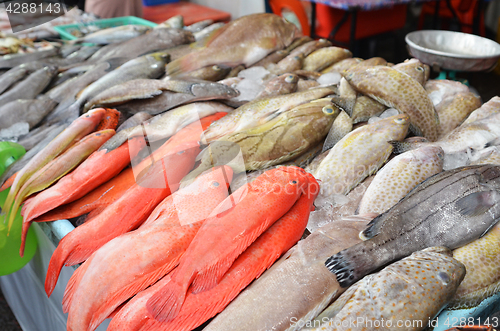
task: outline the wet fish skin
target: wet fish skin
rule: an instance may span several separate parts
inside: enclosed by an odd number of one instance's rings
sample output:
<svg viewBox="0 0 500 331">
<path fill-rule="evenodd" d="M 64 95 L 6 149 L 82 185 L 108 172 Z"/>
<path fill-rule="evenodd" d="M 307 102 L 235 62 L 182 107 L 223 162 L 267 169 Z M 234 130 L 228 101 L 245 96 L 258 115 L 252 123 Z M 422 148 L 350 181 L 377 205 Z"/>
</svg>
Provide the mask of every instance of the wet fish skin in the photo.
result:
<svg viewBox="0 0 500 331">
<path fill-rule="evenodd" d="M 313 174 L 317 179 L 321 181 L 322 189 L 320 195 L 327 197 L 337 194 L 346 194 L 366 177 L 377 171 L 386 161 L 392 151 L 392 147 L 387 141 L 404 139 L 407 133 L 409 124 L 409 118 L 406 114 L 401 114 L 364 126 L 353 131 L 345 136 L 332 148 Z"/>
<path fill-rule="evenodd" d="M 252 67 L 261 66 L 265 68 L 272 64 L 276 64 L 287 56 L 289 55 L 289 51 L 285 50 L 278 50 L 268 55 L 254 64 L 253 63 Z"/>
<path fill-rule="evenodd" d="M 107 44 L 116 43 L 122 42 L 133 38 L 141 35 L 152 29 L 150 27 L 142 25 L 134 24 L 128 24 L 104 29 L 88 34 L 83 37 L 73 40 L 72 43 L 91 43 L 103 45 Z"/>
<path fill-rule="evenodd" d="M 426 329 L 429 321 L 445 307 L 455 293 L 466 272 L 464 265 L 452 257 L 451 251 L 445 247 L 432 247 L 414 253 L 407 257 L 388 266 L 379 272 L 365 277 L 346 291 L 328 308 L 313 321 L 309 324 L 315 326 L 326 320 L 329 322 L 317 327 L 303 329 L 308 330 L 372 330 L 374 324 L 368 323 L 375 321 L 385 321 L 383 329 L 388 331 L 401 329 L 414 331 Z M 413 321 L 401 328 L 400 321 Z"/>
<path fill-rule="evenodd" d="M 214 23 L 215 22 L 211 19 L 206 19 L 192 24 L 188 26 L 186 26 L 183 28 L 189 31 L 194 32 L 200 31 L 210 25 Z"/>
<path fill-rule="evenodd" d="M 277 50 L 282 49 L 291 44 L 298 32 L 297 28 L 291 23 L 276 15 L 272 14 L 261 13 L 244 16 L 227 24 L 210 37 L 206 46 L 177 60 L 173 61 L 167 65 L 167 72 L 169 75 L 180 71 L 188 72 L 211 65 L 220 64 L 225 64 L 233 67 L 242 64 L 248 67 L 260 60 L 270 53 Z M 235 51 L 234 45 L 238 45 L 238 51 Z"/>
<path fill-rule="evenodd" d="M 0 108 L 0 119 L 1 117 L 0 129 L 6 128 L 18 122 L 22 122 L 23 121 L 28 123 L 31 129 L 35 127 L 47 114 L 53 110 L 57 103 L 49 98 L 45 97 L 44 98 L 27 100 L 19 99 L 10 102 L 1 107 Z"/>
<path fill-rule="evenodd" d="M 433 79 L 426 82 L 424 86 L 429 96 L 435 107 L 436 111 L 440 112 L 441 105 L 444 101 L 448 99 L 452 99 L 456 94 L 469 92 L 469 88 L 464 84 L 457 81 L 447 80 L 439 80 Z"/>
<path fill-rule="evenodd" d="M 31 53 L 17 54 L 7 55 L 0 57 L 0 69 L 5 68 L 12 68 L 19 65 L 26 63 L 33 62 L 45 58 L 53 56 L 58 54 L 59 49 L 55 47 L 50 49 Z"/>
<path fill-rule="evenodd" d="M 333 92 L 333 88 L 329 87 L 323 87 L 285 95 L 252 101 L 245 104 L 221 119 L 213 123 L 205 132 L 205 137 L 207 141 L 211 141 L 226 135 L 248 129 L 264 123 L 273 118 L 281 113 L 301 104 L 323 97 Z"/>
<path fill-rule="evenodd" d="M 0 95 L 11 86 L 23 78 L 28 74 L 28 70 L 20 66 L 17 66 L 12 68 L 0 76 Z"/>
<path fill-rule="evenodd" d="M 492 115 L 494 115 L 500 112 L 500 96 L 495 96 L 485 103 L 479 108 L 472 112 L 462 124 L 462 125 L 466 125 L 471 123 L 477 121 L 484 119 Z"/>
<path fill-rule="evenodd" d="M 148 120 L 152 117 L 150 114 L 144 112 L 140 112 L 130 117 L 118 126 L 116 132 L 133 127 L 134 127 Z"/>
<path fill-rule="evenodd" d="M 321 38 L 322 39 L 316 40 L 312 40 L 294 48 L 290 51 L 290 55 L 295 56 L 299 55 L 303 55 L 305 59 L 305 57 L 306 57 L 315 51 L 324 47 L 328 47 L 333 45 L 332 44 L 329 40 Z"/>
<path fill-rule="evenodd" d="M 228 75 L 231 70 L 231 67 L 223 65 L 215 65 L 206 67 L 187 73 L 183 73 L 175 74 L 169 77 L 176 79 L 198 79 L 206 81 L 210 81 L 215 82 L 224 79 Z"/>
<path fill-rule="evenodd" d="M 348 58 L 333 64 L 321 71 L 322 74 L 330 72 L 337 72 L 342 73 L 353 67 L 363 61 L 363 59 L 359 58 Z"/>
<path fill-rule="evenodd" d="M 478 109 L 481 105 L 480 99 L 471 92 L 461 93 L 456 95 L 438 110 L 438 113 L 440 121 L 438 139 L 443 138 L 449 133 L 460 125 L 474 110 Z"/>
<path fill-rule="evenodd" d="M 304 57 L 304 55 L 300 54 L 296 55 L 289 55 L 280 61 L 274 66 L 269 66 L 268 68 L 273 74 L 280 75 L 298 70 L 302 69 L 303 65 Z"/>
<path fill-rule="evenodd" d="M 302 92 L 308 90 L 312 88 L 318 87 L 320 85 L 317 81 L 313 80 L 309 80 L 299 79 L 299 80 L 297 84 L 297 92 Z"/>
<path fill-rule="evenodd" d="M 352 57 L 352 53 L 348 50 L 340 47 L 331 46 L 329 47 L 324 47 L 317 50 L 308 55 L 304 60 L 303 65 L 303 70 L 314 71 L 320 71 L 328 67 L 333 64 L 338 62 L 344 59 Z"/>
<path fill-rule="evenodd" d="M 175 134 L 178 130 L 191 123 L 201 118 L 220 112 L 227 112 L 233 109 L 220 103 L 219 102 L 197 102 L 176 108 L 166 113 L 155 116 L 148 123 L 144 123 L 135 127 L 123 130 L 118 133 L 102 147 L 111 150 L 115 149 L 129 139 L 135 136 L 141 136 L 145 134 L 150 142 L 157 140 L 166 138 Z"/>
<path fill-rule="evenodd" d="M 103 91 L 114 86 L 127 81 L 139 78 L 156 78 L 163 74 L 165 64 L 168 60 L 168 54 L 159 52 L 137 58 L 127 62 L 103 76 L 85 88 L 71 107 L 74 109 L 79 109 L 84 103 Z"/>
<path fill-rule="evenodd" d="M 172 17 L 157 25 L 154 29 L 165 28 L 181 29 L 184 28 L 184 19 L 182 15 L 176 15 Z"/>
<path fill-rule="evenodd" d="M 101 48 L 98 46 L 86 46 L 64 58 L 60 58 L 52 57 L 43 59 L 38 61 L 48 65 L 53 65 L 59 67 L 59 68 L 76 64 L 84 61 L 97 52 Z"/>
<path fill-rule="evenodd" d="M 264 90 L 259 93 L 256 97 L 256 99 L 270 97 L 279 95 L 283 95 L 295 92 L 297 89 L 297 84 L 299 79 L 297 75 L 293 74 L 285 74 L 271 79 L 265 83 Z"/>
<path fill-rule="evenodd" d="M 404 73 L 408 75 L 419 82 L 423 87 L 430 76 L 430 68 L 428 65 L 424 64 L 417 59 L 413 58 L 412 59 L 408 59 L 401 63 L 395 64 L 392 68 Z"/>
<path fill-rule="evenodd" d="M 391 160 L 377 172 L 374 179 L 368 188 L 359 205 L 358 210 L 358 214 L 364 214 L 373 213 L 380 214 L 388 210 L 410 192 L 414 187 L 433 175 L 443 171 L 444 151 L 439 147 L 428 146 L 406 152 L 397 156 Z"/>
<path fill-rule="evenodd" d="M 453 251 L 453 257 L 465 265 L 467 272 L 463 281 L 460 285 L 449 307 L 451 309 L 470 308 L 478 305 L 481 301 L 497 292 L 500 286 L 500 265 L 499 261 L 500 247 L 500 225 L 496 224 L 485 236 L 474 241 Z"/>
<path fill-rule="evenodd" d="M 496 223 L 500 215 L 500 195 L 497 190 L 500 186 L 500 167 L 491 165 L 462 167 L 436 174 L 419 185 L 388 211 L 375 218 L 361 234 L 368 239 L 329 258 L 325 263 L 328 269 L 335 274 L 341 286 L 346 287 L 354 283 L 372 271 L 424 248 L 435 246 L 444 246 L 450 249 L 455 249 L 481 237 Z"/>
<path fill-rule="evenodd" d="M 344 290 L 328 272 L 323 263 L 328 256 L 360 242 L 358 235 L 359 231 L 365 227 L 367 222 L 359 221 L 340 221 L 323 226 L 293 247 L 268 270 L 241 293 L 217 316 L 206 326 L 206 331 L 227 331 L 231 330 L 258 331 L 274 330 L 279 331 L 292 331 L 299 330 L 301 321 L 307 321 L 317 316 L 330 302 L 341 294 Z M 294 291 L 290 291 L 290 287 L 294 287 Z"/>
<path fill-rule="evenodd" d="M 219 22 L 211 25 L 205 28 L 200 31 L 196 32 L 193 33 L 194 39 L 195 37 L 196 42 L 203 42 L 205 38 L 209 37 L 218 30 L 225 26 L 225 23 L 221 22 Z"/>
<path fill-rule="evenodd" d="M 18 99 L 33 99 L 39 95 L 45 88 L 49 84 L 51 79 L 56 73 L 57 69 L 51 66 L 47 66 L 38 70 L 29 75 L 22 81 L 17 84 L 14 87 L 0 95 L 0 105 L 4 105 L 9 102 L 14 101 Z"/>
<path fill-rule="evenodd" d="M 412 126 L 411 130 L 417 134 L 423 136 L 431 141 L 436 141 L 438 137 L 439 118 L 429 97 L 425 89 L 416 81 L 407 75 L 387 66 L 378 66 L 366 69 L 362 67 L 358 68 L 364 62 L 349 70 L 345 77 L 352 86 L 360 92 L 373 98 L 386 106 L 395 108 L 400 112 L 410 115 Z"/>
</svg>

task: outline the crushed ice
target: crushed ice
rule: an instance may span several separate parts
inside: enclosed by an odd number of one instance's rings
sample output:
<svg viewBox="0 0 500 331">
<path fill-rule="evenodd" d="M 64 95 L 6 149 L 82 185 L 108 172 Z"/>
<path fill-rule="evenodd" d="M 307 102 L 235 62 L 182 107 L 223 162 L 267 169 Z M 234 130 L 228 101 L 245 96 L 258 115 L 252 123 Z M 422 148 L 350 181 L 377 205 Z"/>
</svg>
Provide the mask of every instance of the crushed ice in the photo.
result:
<svg viewBox="0 0 500 331">
<path fill-rule="evenodd" d="M 335 85 L 339 84 L 341 77 L 340 73 L 338 72 L 333 71 L 333 72 L 326 73 L 320 76 L 317 80 L 318 83 L 322 86 L 326 86 Z"/>
<path fill-rule="evenodd" d="M 235 88 L 240 92 L 239 96 L 232 99 L 239 101 L 249 101 L 255 99 L 258 94 L 264 89 L 264 83 L 263 79 L 269 75 L 269 71 L 263 67 L 260 66 L 256 66 L 240 71 L 237 77 L 244 78 L 236 84 Z"/>
</svg>

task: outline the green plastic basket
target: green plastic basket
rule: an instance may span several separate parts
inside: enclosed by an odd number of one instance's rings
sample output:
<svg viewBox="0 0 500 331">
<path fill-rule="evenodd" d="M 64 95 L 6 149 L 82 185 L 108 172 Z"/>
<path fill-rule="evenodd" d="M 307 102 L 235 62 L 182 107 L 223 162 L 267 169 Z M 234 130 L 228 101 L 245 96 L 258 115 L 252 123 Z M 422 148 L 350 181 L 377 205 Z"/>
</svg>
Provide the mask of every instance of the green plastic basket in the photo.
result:
<svg viewBox="0 0 500 331">
<path fill-rule="evenodd" d="M 54 28 L 59 34 L 62 39 L 66 40 L 70 40 L 79 39 L 72 34 L 73 31 L 79 31 L 82 27 L 94 25 L 100 28 L 107 28 L 125 25 L 135 24 L 139 25 L 143 25 L 151 27 L 157 26 L 157 24 L 153 22 L 140 18 L 133 16 L 125 16 L 121 17 L 106 19 L 102 19 L 94 21 L 88 23 L 78 24 L 71 24 L 55 26 Z"/>
</svg>

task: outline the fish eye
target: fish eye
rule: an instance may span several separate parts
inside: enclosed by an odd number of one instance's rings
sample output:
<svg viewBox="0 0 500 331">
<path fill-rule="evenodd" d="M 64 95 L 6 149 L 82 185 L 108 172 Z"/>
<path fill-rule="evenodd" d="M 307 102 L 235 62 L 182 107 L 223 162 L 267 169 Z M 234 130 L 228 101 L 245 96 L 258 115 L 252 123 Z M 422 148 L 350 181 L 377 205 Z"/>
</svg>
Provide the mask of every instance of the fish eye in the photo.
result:
<svg viewBox="0 0 500 331">
<path fill-rule="evenodd" d="M 300 60 L 300 56 L 296 56 L 295 55 L 294 60 Z"/>
<path fill-rule="evenodd" d="M 405 118 L 396 118 L 395 120 L 394 118 L 394 122 L 397 124 L 405 124 L 407 122 Z"/>
<path fill-rule="evenodd" d="M 299 182 L 296 180 L 292 180 L 291 179 L 290 184 L 295 185 Z"/>
<path fill-rule="evenodd" d="M 291 75 L 290 75 L 285 78 L 285 82 L 289 83 L 293 83 L 295 80 L 295 76 Z"/>
<path fill-rule="evenodd" d="M 180 155 L 186 152 L 183 150 L 176 153 L 179 155 Z"/>
<path fill-rule="evenodd" d="M 327 39 L 322 38 L 320 39 L 319 40 L 320 43 L 324 43 L 327 42 Z"/>
<path fill-rule="evenodd" d="M 331 106 L 327 106 L 323 107 L 322 111 L 326 114 L 328 115 L 333 114 L 334 110 Z"/>
<path fill-rule="evenodd" d="M 217 65 L 213 65 L 215 66 L 212 66 L 212 69 L 215 71 L 220 71 L 221 69 L 221 67 Z"/>
<path fill-rule="evenodd" d="M 212 182 L 212 186 L 217 187 L 220 185 L 217 181 L 213 181 L 215 182 Z"/>
<path fill-rule="evenodd" d="M 422 72 L 424 71 L 424 68 L 420 66 L 419 66 L 415 68 L 417 69 L 415 70 Z"/>
</svg>

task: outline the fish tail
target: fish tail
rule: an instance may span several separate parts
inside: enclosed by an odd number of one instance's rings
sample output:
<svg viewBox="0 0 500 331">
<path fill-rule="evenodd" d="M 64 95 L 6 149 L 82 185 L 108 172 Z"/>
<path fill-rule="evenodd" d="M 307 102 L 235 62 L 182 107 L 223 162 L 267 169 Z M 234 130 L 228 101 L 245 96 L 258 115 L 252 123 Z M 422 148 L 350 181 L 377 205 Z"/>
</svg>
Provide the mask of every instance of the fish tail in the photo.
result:
<svg viewBox="0 0 500 331">
<path fill-rule="evenodd" d="M 233 258 L 227 257 L 223 259 L 212 265 L 208 268 L 202 271 L 195 277 L 191 286 L 192 290 L 194 294 L 209 290 L 216 286 L 229 268 L 234 260 Z"/>
<path fill-rule="evenodd" d="M 325 261 L 325 265 L 329 271 L 335 274 L 338 282 L 341 287 L 345 288 L 350 286 L 362 278 L 370 272 L 378 268 L 379 265 L 375 262 L 373 257 L 365 251 L 364 247 L 366 242 L 363 242 L 342 251 L 332 256 Z"/>
<path fill-rule="evenodd" d="M 5 190 L 11 187 L 18 173 L 17 171 L 15 174 L 14 174 L 6 180 L 0 188 L 0 192 Z"/>
<path fill-rule="evenodd" d="M 22 230 L 21 239 L 20 251 L 19 253 L 22 258 L 24 256 L 24 252 L 27 234 L 31 223 L 30 221 L 25 221 L 23 220 Z"/>
<path fill-rule="evenodd" d="M 88 268 L 91 263 L 91 260 L 89 260 L 84 263 L 77 269 L 74 272 L 67 284 L 63 297 L 62 303 L 63 313 L 67 313 L 69 312 L 74 295 L 80 283 Z"/>
<path fill-rule="evenodd" d="M 158 291 L 147 301 L 146 306 L 149 313 L 157 320 L 161 322 L 168 321 L 176 317 L 179 313 L 185 300 L 187 289 L 186 283 L 180 284 L 174 281 L 172 281 Z"/>
<path fill-rule="evenodd" d="M 58 278 L 62 268 L 66 260 L 70 253 L 70 249 L 67 245 L 66 242 L 70 241 L 72 236 L 70 231 L 70 233 L 62 238 L 54 252 L 51 257 L 47 271 L 45 282 L 45 290 L 46 294 L 50 297 L 57 283 Z"/>
<path fill-rule="evenodd" d="M 166 73 L 167 75 L 171 75 L 182 71 L 182 62 L 181 62 L 184 57 L 182 57 L 173 61 L 172 61 L 166 65 Z"/>
</svg>

